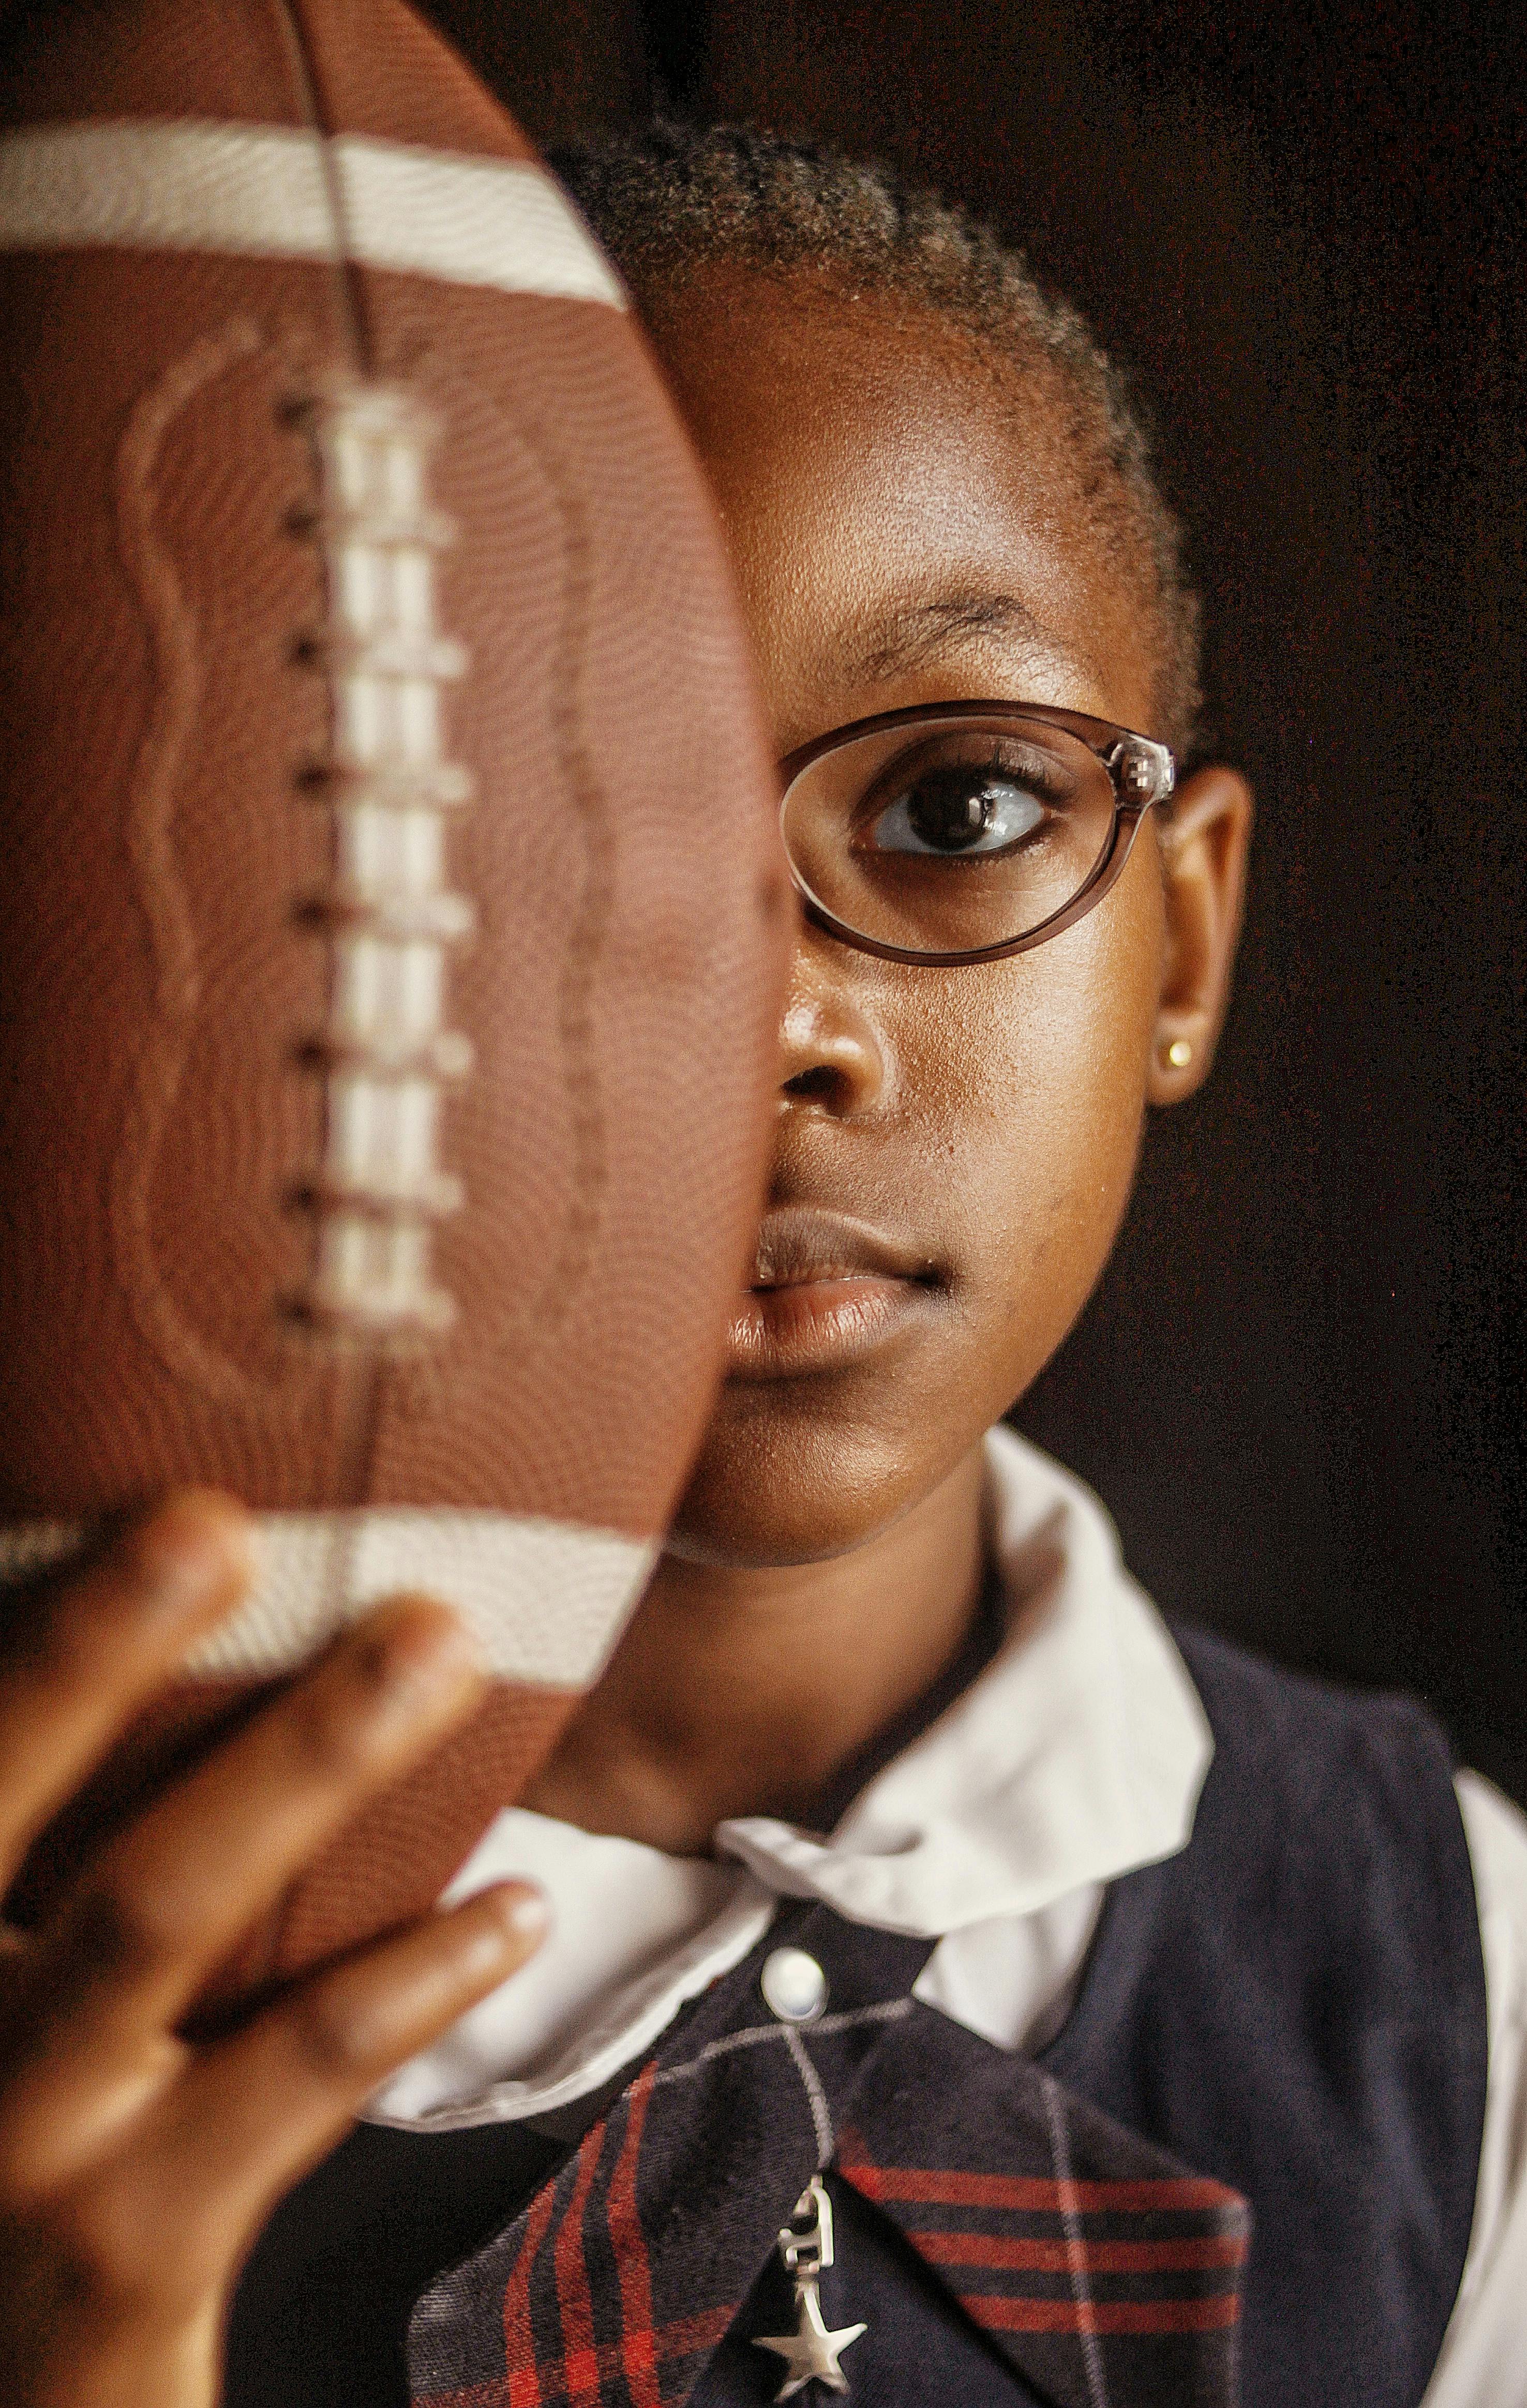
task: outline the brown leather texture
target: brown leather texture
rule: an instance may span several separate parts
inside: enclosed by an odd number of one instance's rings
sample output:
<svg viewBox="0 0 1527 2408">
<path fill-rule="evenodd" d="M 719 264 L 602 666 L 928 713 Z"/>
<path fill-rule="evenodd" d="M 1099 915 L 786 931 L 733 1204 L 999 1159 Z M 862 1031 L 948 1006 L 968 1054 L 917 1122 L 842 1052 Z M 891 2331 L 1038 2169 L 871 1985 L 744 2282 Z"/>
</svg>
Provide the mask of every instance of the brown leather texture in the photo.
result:
<svg viewBox="0 0 1527 2408">
<path fill-rule="evenodd" d="M 447 1154 L 468 1202 L 439 1237 L 442 1281 L 468 1306 L 450 1339 L 374 1383 L 375 1367 L 294 1340 L 277 1306 L 300 1275 L 310 1234 L 284 1200 L 315 1154 L 321 1090 L 296 1054 L 323 1013 L 325 956 L 292 907 L 324 874 L 324 819 L 294 780 L 323 739 L 324 685 L 292 655 L 323 607 L 318 556 L 286 531 L 310 494 L 307 447 L 279 408 L 343 349 L 332 277 L 309 264 L 105 251 L 13 253 L 3 260 L 5 841 L 0 1195 L 11 1269 L 0 1308 L 0 1515 L 94 1513 L 179 1477 L 215 1478 L 263 1507 L 390 1501 L 511 1507 L 646 1534 L 661 1526 L 702 1417 L 755 1197 L 784 915 L 766 765 L 725 572 L 698 476 L 629 320 L 608 308 L 361 272 L 376 372 L 426 394 L 445 421 L 435 490 L 462 534 L 442 567 L 442 618 L 473 662 L 451 703 L 451 744 L 480 787 L 450 832 L 452 882 L 476 904 L 479 935 L 452 966 L 452 1018 L 475 1046 L 478 1068 L 447 1111 Z M 454 149 L 524 155 L 524 144 L 441 46 L 400 7 L 331 0 L 305 11 L 331 122 Z M 9 120 L 91 115 L 94 46 L 126 20 L 136 37 L 109 58 L 105 113 L 207 117 L 236 105 L 222 69 L 203 75 L 198 5 L 51 10 L 38 63 L 15 73 Z M 270 8 L 209 8 L 263 63 L 248 112 L 277 112 L 257 33 Z M 374 1418 L 373 1476 L 355 1493 L 346 1439 L 359 1387 Z"/>
<path fill-rule="evenodd" d="M 365 358 L 358 364 L 342 279 L 310 261 L 101 248 L 0 252 L 0 818 L 7 868 L 0 885 L 0 1519 L 93 1517 L 182 1481 L 213 1482 L 268 1510 L 390 1503 L 500 1509 L 652 1536 L 669 1516 L 713 1392 L 726 1316 L 756 1212 L 789 916 L 769 766 L 716 528 L 680 429 L 629 316 L 611 308 L 362 266 L 348 280 Z M 285 1308 L 311 1259 L 311 1220 L 292 1203 L 321 1146 L 324 1089 L 303 1050 L 325 1012 L 329 959 L 295 907 L 331 873 L 332 829 L 299 774 L 324 745 L 328 693 L 302 646 L 324 611 L 323 557 L 300 531 L 314 501 L 312 452 L 292 403 L 356 369 L 424 397 L 440 424 L 432 495 L 458 530 L 439 566 L 440 623 L 471 664 L 447 702 L 449 747 L 478 790 L 449 825 L 450 885 L 474 906 L 476 934 L 450 961 L 450 1017 L 476 1061 L 442 1116 L 442 1154 L 466 1200 L 436 1233 L 435 1273 L 459 1309 L 449 1333 L 402 1354 L 297 1329 Z M 313 95 L 324 128 L 483 158 L 531 157 L 509 118 L 396 0 L 65 0 L 8 25 L 0 122 L 14 126 L 141 118 L 303 126 Z M 303 1954 L 385 1920 L 400 1897 L 426 1895 L 549 1741 L 562 1703 L 528 1690 L 497 1703 L 470 1744 L 379 1816 L 351 1860 L 351 1902 L 295 1912 Z"/>
</svg>

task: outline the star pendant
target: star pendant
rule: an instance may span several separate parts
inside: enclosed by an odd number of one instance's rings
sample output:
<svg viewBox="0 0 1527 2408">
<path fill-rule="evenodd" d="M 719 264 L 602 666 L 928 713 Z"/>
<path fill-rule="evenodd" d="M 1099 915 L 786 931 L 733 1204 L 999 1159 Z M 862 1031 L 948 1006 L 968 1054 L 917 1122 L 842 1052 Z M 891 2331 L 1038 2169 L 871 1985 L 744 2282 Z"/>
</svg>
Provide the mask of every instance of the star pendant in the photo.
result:
<svg viewBox="0 0 1527 2408">
<path fill-rule="evenodd" d="M 863 2321 L 831 2331 L 825 2325 L 815 2284 L 802 2286 L 798 2295 L 800 2316 L 799 2330 L 790 2336 L 756 2337 L 755 2345 L 773 2351 L 786 2360 L 789 2371 L 775 2397 L 776 2402 L 786 2401 L 814 2380 L 834 2393 L 846 2393 L 850 2386 L 838 2361 L 842 2353 L 869 2329 Z"/>
</svg>

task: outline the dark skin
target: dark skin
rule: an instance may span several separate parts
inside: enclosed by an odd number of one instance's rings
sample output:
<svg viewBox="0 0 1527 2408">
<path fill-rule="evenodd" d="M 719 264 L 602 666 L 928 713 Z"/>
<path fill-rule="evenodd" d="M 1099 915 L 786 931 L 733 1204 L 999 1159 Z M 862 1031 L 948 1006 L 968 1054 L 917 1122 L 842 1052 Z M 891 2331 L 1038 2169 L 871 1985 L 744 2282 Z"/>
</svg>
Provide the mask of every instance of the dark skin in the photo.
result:
<svg viewBox="0 0 1527 2408">
<path fill-rule="evenodd" d="M 1176 1103 L 1206 1076 L 1226 1006 L 1251 829 L 1250 794 L 1235 771 L 1215 766 L 1183 781 L 1167 828 L 1147 830 L 1100 908 L 1035 952 L 982 967 L 908 969 L 804 929 L 785 1005 L 770 1213 L 843 1215 L 884 1242 L 906 1293 L 872 1344 L 754 1347 L 745 1326 L 658 1576 L 604 1678 L 536 1785 L 531 1802 L 569 1821 L 698 1854 L 719 1818 L 760 1812 L 805 1821 L 838 1770 L 930 1685 L 965 1637 L 982 1572 L 982 1435 L 1050 1359 L 1100 1276 L 1129 1197 L 1146 1105 Z M 781 755 L 832 727 L 904 706 L 987 695 L 1059 705 L 1155 734 L 1160 663 L 1151 630 L 1100 539 L 1078 538 L 1063 458 L 1044 423 L 1026 424 L 985 371 L 929 320 L 733 270 L 713 273 L 654 324 L 658 349 L 720 502 Z M 800 1318 L 800 1285 L 763 1308 Z M 1167 1049 L 1185 1039 L 1193 1058 L 1174 1068 Z"/>
<path fill-rule="evenodd" d="M 771 1812 L 808 1821 L 833 1781 L 953 1660 L 968 1630 L 983 1563 L 982 1434 L 1054 1352 L 1096 1282 L 1127 1201 L 1145 1105 L 1176 1102 L 1205 1076 L 1225 1007 L 1251 816 L 1244 781 L 1215 767 L 1196 772 L 1097 910 L 1037 952 L 981 968 L 907 970 L 804 930 L 784 1018 L 776 1149 L 758 1261 L 733 1326 L 730 1370 L 659 1571 L 623 1644 L 526 1801 L 591 1828 L 700 1854 L 721 1816 Z M 483 1680 L 449 1614 L 411 1600 L 375 1614 L 110 1844 L 36 1936 L 10 1939 L 0 1960 L 0 2350 L 9 2401 L 55 2408 L 214 2408 L 222 2315 L 240 2261 L 279 2194 L 333 2145 L 371 2089 L 524 1962 L 544 1925 L 533 1895 L 512 1884 L 313 1973 L 236 2034 L 193 2045 L 176 2026 L 228 1948 L 360 1805 L 470 1712 Z M 1129 583 L 1076 508 L 1057 438 L 927 318 L 734 270 L 710 275 L 654 333 L 721 501 L 780 751 L 874 710 L 979 695 L 1060 704 L 1155 734 L 1160 662 Z M 0 1668 L 0 1878 L 245 1580 L 244 1520 L 229 1500 L 175 1498 L 88 1574 L 60 1584 Z"/>
</svg>

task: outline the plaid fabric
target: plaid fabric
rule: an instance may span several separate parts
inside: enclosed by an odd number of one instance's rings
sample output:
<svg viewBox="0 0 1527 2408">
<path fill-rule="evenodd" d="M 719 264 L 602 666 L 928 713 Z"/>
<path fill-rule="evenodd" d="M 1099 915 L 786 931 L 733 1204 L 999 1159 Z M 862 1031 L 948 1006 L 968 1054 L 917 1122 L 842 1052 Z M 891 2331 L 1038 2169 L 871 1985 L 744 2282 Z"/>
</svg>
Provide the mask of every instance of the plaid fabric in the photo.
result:
<svg viewBox="0 0 1527 2408">
<path fill-rule="evenodd" d="M 694 2006 L 558 2176 L 495 2242 L 424 2295 L 410 2326 L 410 2371 L 415 2408 L 665 2408 L 686 2400 L 704 2363 L 743 2300 L 801 2189 L 835 2147 L 834 2100 L 845 2100 L 887 2027 L 909 2013 L 907 1995 L 931 1943 L 893 1939 L 843 1922 L 825 1909 L 787 1905 L 763 1944 Z M 785 1941 L 811 1950 L 828 1978 L 831 2009 L 803 2035 L 768 2014 L 756 1984 L 764 1956 Z"/>
<path fill-rule="evenodd" d="M 852 2124 L 840 2132 L 837 2171 L 888 2217 L 1034 2390 L 1061 2408 L 1226 2408 L 1239 2399 L 1238 2324 L 1251 2217 L 1244 2199 L 1218 2182 L 1201 2177 L 1061 2086 L 1030 2060 L 1004 2056 L 934 2013 L 919 2008 L 887 2041 L 855 2100 Z"/>
<path fill-rule="evenodd" d="M 675 2408 L 690 2397 L 773 2253 L 777 2232 L 813 2172 L 829 2162 L 900 2230 L 1030 2388 L 1063 2408 L 1235 2408 L 1236 2275 L 1246 2234 L 1245 2205 L 1067 2095 L 1026 2060 L 1001 2053 L 908 1997 L 930 1946 L 851 1926 L 822 1907 L 787 1905 L 758 1949 L 698 2003 L 557 2175 L 502 2235 L 424 2296 L 410 2329 L 414 2408 Z M 804 2029 L 782 2025 L 764 2011 L 756 1982 L 764 1956 L 785 1941 L 811 1951 L 828 1977 L 830 2012 Z M 778 2362 L 734 2392 L 729 2384 L 716 2398 L 771 2398 Z"/>
</svg>

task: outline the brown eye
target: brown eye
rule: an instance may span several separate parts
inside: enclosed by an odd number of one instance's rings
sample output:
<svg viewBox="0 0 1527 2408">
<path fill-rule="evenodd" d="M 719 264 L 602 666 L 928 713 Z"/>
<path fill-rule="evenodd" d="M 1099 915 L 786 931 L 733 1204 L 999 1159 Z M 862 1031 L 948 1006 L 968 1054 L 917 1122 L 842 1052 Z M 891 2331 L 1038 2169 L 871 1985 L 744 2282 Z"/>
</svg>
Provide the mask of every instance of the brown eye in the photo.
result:
<svg viewBox="0 0 1527 2408">
<path fill-rule="evenodd" d="M 881 852 L 965 857 L 999 854 L 1029 834 L 1045 818 L 1044 805 L 1009 776 L 974 763 L 928 767 L 876 817 L 869 833 L 872 845 Z"/>
</svg>

